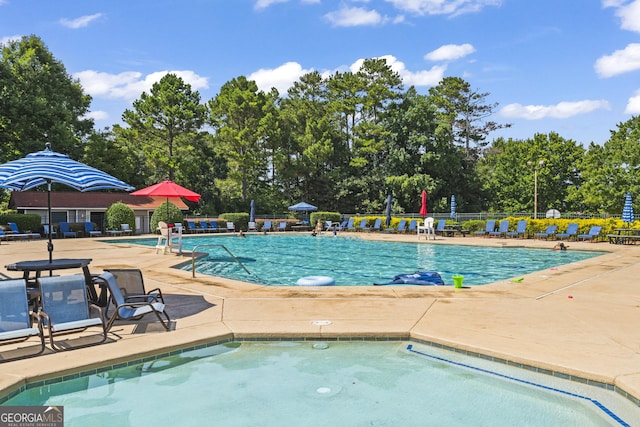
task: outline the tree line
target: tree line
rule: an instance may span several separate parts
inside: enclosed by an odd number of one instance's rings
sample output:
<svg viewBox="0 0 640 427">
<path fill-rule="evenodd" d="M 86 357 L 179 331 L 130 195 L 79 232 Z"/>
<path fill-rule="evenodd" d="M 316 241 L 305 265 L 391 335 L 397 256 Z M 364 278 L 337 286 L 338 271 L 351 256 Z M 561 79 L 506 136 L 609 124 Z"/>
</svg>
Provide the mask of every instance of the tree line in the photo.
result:
<svg viewBox="0 0 640 427">
<path fill-rule="evenodd" d="M 348 213 L 382 213 L 388 193 L 393 196 L 393 213 L 418 212 L 422 189 L 427 191 L 430 212 L 447 212 L 451 195 L 455 195 L 459 212 L 533 212 L 534 174 L 538 183 L 538 211 L 554 208 L 563 212 L 620 213 L 626 192 L 636 193 L 640 186 L 640 124 L 638 116 L 618 125 L 607 142 L 586 147 L 557 133 L 537 134 L 528 139 L 490 139 L 491 133 L 510 124 L 491 121 L 496 105 L 488 102 L 489 94 L 475 90 L 460 77 L 447 77 L 422 95 L 414 87 L 404 88 L 400 76 L 382 59 L 364 59 L 358 71 L 336 72 L 328 76 L 312 71 L 300 77 L 285 94 L 259 90 L 256 83 L 241 75 L 225 83 L 215 97 L 206 101 L 176 74 L 166 74 L 122 113 L 122 123 L 98 130 L 88 116 L 91 98 L 37 36 L 32 35 L 0 45 L 0 163 L 43 149 L 45 142 L 51 142 L 55 150 L 109 173 L 139 189 L 168 178 L 203 195 L 199 204 L 190 204 L 193 213 L 207 215 L 248 210 L 250 200 L 255 199 L 259 214 L 282 214 L 290 205 L 303 200 L 324 210 Z"/>
</svg>

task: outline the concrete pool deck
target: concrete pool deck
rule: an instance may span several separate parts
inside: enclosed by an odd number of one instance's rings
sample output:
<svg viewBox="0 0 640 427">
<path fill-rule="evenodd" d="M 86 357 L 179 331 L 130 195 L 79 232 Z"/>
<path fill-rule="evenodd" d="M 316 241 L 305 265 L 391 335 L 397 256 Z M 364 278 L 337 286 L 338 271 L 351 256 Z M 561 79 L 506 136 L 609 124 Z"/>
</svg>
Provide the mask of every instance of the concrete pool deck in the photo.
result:
<svg viewBox="0 0 640 427">
<path fill-rule="evenodd" d="M 195 345 L 228 339 L 306 338 L 317 339 L 381 338 L 414 339 L 611 385 L 637 403 L 640 396 L 640 282 L 640 247 L 595 243 L 569 242 L 570 250 L 608 251 L 603 256 L 521 276 L 522 281 L 507 280 L 471 288 L 406 286 L 398 287 L 267 287 L 202 275 L 192 278 L 191 272 L 172 269 L 173 265 L 191 260 L 191 254 L 155 254 L 155 249 L 126 243 L 108 244 L 96 239 L 55 239 L 54 258 L 91 258 L 90 271 L 97 274 L 106 268 L 142 268 L 147 289 L 161 287 L 167 301 L 167 310 L 174 322 L 173 331 L 165 332 L 152 315 L 140 322 L 117 322 L 110 332 L 108 343 L 61 353 L 47 352 L 39 356 L 0 364 L 0 397 L 22 385 Z M 7 271 L 4 266 L 18 261 L 44 259 L 48 256 L 45 240 L 1 242 L 0 247 L 0 271 L 7 276 L 20 277 L 20 273 Z M 523 246 L 551 249 L 553 241 L 463 237 L 418 241 L 422 244 L 459 244 L 508 247 Z M 416 234 L 357 233 L 361 238 L 416 242 Z M 12 351 L 11 344 L 0 347 L 3 356 Z M 71 274 L 77 271 L 67 270 L 58 274 Z"/>
</svg>

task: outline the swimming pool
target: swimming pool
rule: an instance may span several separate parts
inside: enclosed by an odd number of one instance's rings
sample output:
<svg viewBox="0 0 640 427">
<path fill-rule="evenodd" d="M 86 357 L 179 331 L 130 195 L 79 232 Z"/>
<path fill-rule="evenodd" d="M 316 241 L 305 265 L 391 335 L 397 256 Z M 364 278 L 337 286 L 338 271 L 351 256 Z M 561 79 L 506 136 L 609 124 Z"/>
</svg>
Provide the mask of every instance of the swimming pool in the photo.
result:
<svg viewBox="0 0 640 427">
<path fill-rule="evenodd" d="M 400 274 L 409 274 L 418 271 L 437 271 L 448 285 L 453 284 L 452 276 L 457 274 L 464 275 L 464 285 L 481 285 L 598 256 L 603 252 L 577 251 L 557 251 L 516 247 L 496 247 L 372 241 L 346 235 L 322 235 L 314 237 L 306 234 L 271 234 L 267 235 L 255 234 L 242 238 L 232 235 L 197 237 L 183 237 L 183 249 L 189 251 L 200 245 L 199 252 L 208 252 L 209 256 L 196 260 L 197 273 L 268 285 L 295 286 L 298 279 L 308 276 L 330 276 L 341 286 L 358 286 L 387 283 Z M 131 243 L 155 246 L 156 239 L 147 239 L 110 240 L 114 243 Z M 223 245 L 239 259 L 251 274 L 247 273 L 223 248 L 203 245 Z M 180 268 L 191 271 L 191 262 Z"/>
<path fill-rule="evenodd" d="M 625 426 L 630 417 L 638 413 L 631 403 L 609 391 L 435 348 L 419 343 L 393 342 L 282 342 L 233 342 L 199 349 L 30 389 L 7 401 L 4 405 L 39 405 L 64 406 L 65 426 L 199 426 L 203 425 L 290 426 L 438 425 L 510 426 L 517 425 L 540 426 Z"/>
</svg>

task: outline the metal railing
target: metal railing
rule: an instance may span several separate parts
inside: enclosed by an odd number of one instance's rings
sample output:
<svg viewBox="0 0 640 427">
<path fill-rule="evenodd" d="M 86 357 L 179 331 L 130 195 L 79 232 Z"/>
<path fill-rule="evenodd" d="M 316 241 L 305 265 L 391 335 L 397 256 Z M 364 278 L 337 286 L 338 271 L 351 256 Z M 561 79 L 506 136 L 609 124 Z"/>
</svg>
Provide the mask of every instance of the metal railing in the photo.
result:
<svg viewBox="0 0 640 427">
<path fill-rule="evenodd" d="M 195 278 L 195 255 L 198 248 L 209 247 L 220 247 L 224 249 L 248 274 L 257 277 L 247 269 L 243 263 L 223 244 L 201 244 L 203 245 L 198 245 L 193 248 L 192 253 L 192 261 L 191 259 L 192 267 L 192 277 Z"/>
</svg>

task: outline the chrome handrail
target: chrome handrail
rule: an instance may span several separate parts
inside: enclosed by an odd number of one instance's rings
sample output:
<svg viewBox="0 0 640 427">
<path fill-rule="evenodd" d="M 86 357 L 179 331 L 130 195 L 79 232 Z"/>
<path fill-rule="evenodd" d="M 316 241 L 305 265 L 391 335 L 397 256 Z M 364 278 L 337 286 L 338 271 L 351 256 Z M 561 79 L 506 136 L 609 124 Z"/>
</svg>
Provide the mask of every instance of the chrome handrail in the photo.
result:
<svg viewBox="0 0 640 427">
<path fill-rule="evenodd" d="M 192 253 L 192 277 L 195 278 L 195 255 L 198 248 L 205 247 L 222 247 L 241 267 L 250 275 L 256 276 L 250 272 L 244 265 L 225 245 L 221 244 L 201 244 L 203 245 L 198 245 L 193 248 Z"/>
</svg>

